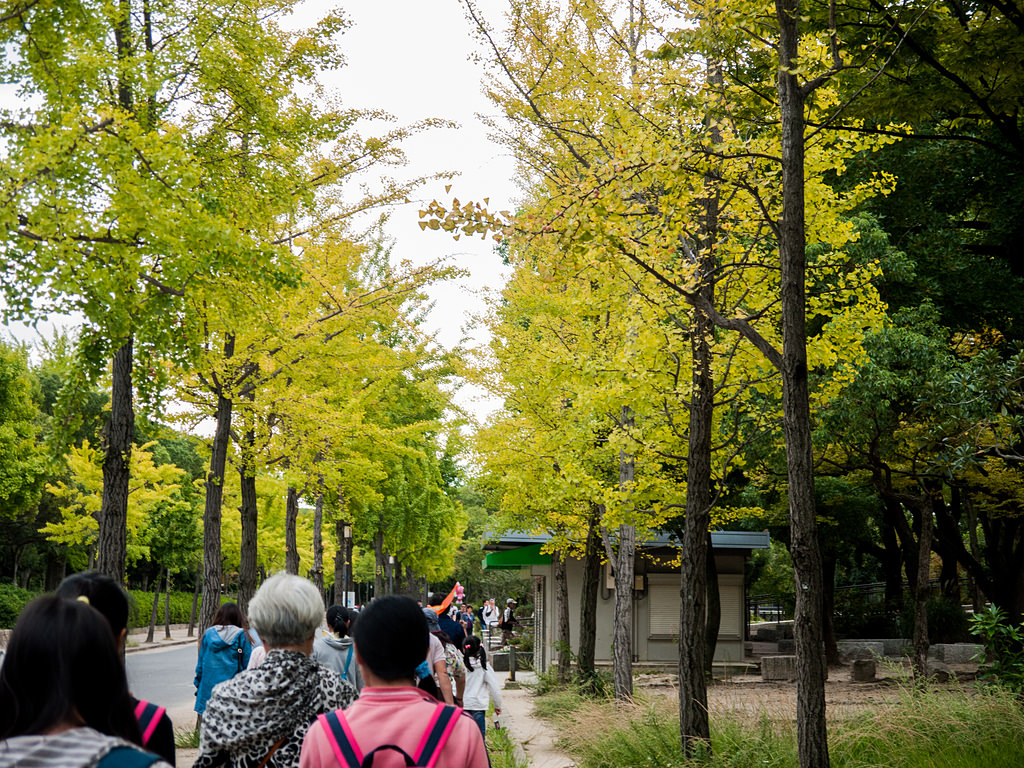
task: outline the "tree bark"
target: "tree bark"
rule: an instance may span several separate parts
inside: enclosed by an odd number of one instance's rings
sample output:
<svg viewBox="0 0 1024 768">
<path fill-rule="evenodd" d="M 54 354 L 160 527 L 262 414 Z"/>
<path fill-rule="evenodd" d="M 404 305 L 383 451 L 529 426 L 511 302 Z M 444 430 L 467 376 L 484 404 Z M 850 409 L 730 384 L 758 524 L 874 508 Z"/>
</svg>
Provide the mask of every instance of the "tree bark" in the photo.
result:
<svg viewBox="0 0 1024 768">
<path fill-rule="evenodd" d="M 933 534 L 933 515 L 931 504 L 927 502 L 921 505 L 920 514 L 918 544 L 918 568 L 916 576 L 916 586 L 914 604 L 914 619 L 913 638 L 914 656 L 912 666 L 916 685 L 920 687 L 925 685 L 928 673 L 928 654 L 929 648 L 927 607 L 930 594 L 930 558 Z"/>
<path fill-rule="evenodd" d="M 227 454 L 230 436 L 233 403 L 223 384 L 219 383 L 216 391 L 218 403 L 216 413 L 216 426 L 212 446 L 210 464 L 206 485 L 206 498 L 203 522 L 204 541 L 203 564 L 203 594 L 199 627 L 201 636 L 210 625 L 221 603 L 222 569 L 221 538 L 222 504 Z M 224 357 L 227 361 L 233 357 L 235 342 L 234 335 L 229 335 L 225 341 Z"/>
<path fill-rule="evenodd" d="M 798 34 L 799 0 L 775 0 L 779 36 L 778 92 L 780 108 L 783 207 L 779 228 L 780 277 L 783 347 L 782 363 L 783 413 L 787 463 L 791 544 L 796 586 L 794 633 L 797 661 L 797 712 L 798 752 L 801 768 L 827 768 L 829 764 L 824 687 L 827 673 L 823 651 L 822 622 L 822 569 L 815 514 L 813 464 L 806 347 L 804 109 L 805 96 L 795 71 L 799 63 Z"/>
<path fill-rule="evenodd" d="M 298 490 L 290 485 L 287 491 L 285 527 L 286 548 L 285 559 L 285 569 L 288 574 L 299 575 L 300 560 L 297 548 L 297 541 L 296 530 L 299 507 Z"/>
<path fill-rule="evenodd" d="M 238 604 L 244 614 L 248 615 L 248 605 L 255 593 L 258 585 L 257 563 L 258 559 L 258 499 L 256 486 L 255 425 L 255 415 L 252 408 L 255 396 L 254 390 L 244 396 L 248 404 L 244 414 L 245 429 L 241 438 L 239 471 L 240 489 L 240 516 L 241 532 L 239 570 L 239 583 Z"/>
<path fill-rule="evenodd" d="M 103 491 L 98 523 L 97 570 L 123 585 L 125 577 L 127 542 L 127 513 L 130 473 L 130 464 L 134 427 L 133 390 L 132 370 L 133 366 L 133 339 L 130 335 L 128 339 L 115 353 L 113 361 L 110 417 L 105 432 L 105 453 L 102 467 L 103 479 Z"/>
<path fill-rule="evenodd" d="M 615 583 L 613 643 L 613 682 L 615 699 L 622 701 L 631 701 L 633 694 L 632 655 L 632 626 L 633 590 L 635 563 L 635 528 L 630 525 L 619 525 L 617 532 L 618 545 L 614 558 L 615 570 L 614 579 Z"/>
<path fill-rule="evenodd" d="M 680 730 L 683 753 L 688 757 L 710 750 L 710 732 L 707 697 L 707 615 L 709 540 L 711 493 L 711 449 L 713 425 L 714 389 L 711 342 L 714 332 L 713 322 L 703 310 L 693 308 L 690 333 L 692 362 L 691 373 L 692 394 L 689 406 L 689 423 L 686 496 L 682 548 L 680 623 L 678 658 Z M 713 246 L 718 224 L 718 206 L 714 179 L 706 178 L 707 197 L 704 202 L 704 216 L 698 262 L 697 289 L 710 304 L 714 301 L 714 278 L 715 262 Z"/>
<path fill-rule="evenodd" d="M 154 641 L 155 629 L 155 624 L 159 606 L 160 584 L 159 573 L 154 583 L 154 596 L 151 611 L 151 615 L 146 640 L 147 643 L 151 643 Z"/>
<path fill-rule="evenodd" d="M 383 542 L 383 521 L 381 520 L 374 539 L 375 565 L 374 594 L 375 597 L 384 595 L 385 560 Z"/>
<path fill-rule="evenodd" d="M 972 558 L 980 563 L 981 555 L 977 532 L 978 523 L 977 515 L 969 495 L 965 490 L 963 501 L 966 510 L 970 552 Z M 974 576 L 969 573 L 968 582 L 973 614 L 981 613 L 983 603 L 980 590 Z"/>
<path fill-rule="evenodd" d="M 580 634 L 577 661 L 580 676 L 585 679 L 591 679 L 596 675 L 595 655 L 596 633 L 596 614 L 598 595 L 600 587 L 601 563 L 597 521 L 603 516 L 603 505 L 594 504 L 591 508 L 591 515 L 588 525 L 583 567 L 580 614 Z"/>
<path fill-rule="evenodd" d="M 570 621 L 568 599 L 569 601 L 565 559 L 563 551 L 557 551 L 552 554 L 553 571 L 554 578 L 556 619 L 557 679 L 559 684 L 564 685 L 568 683 L 570 676 L 571 652 Z"/>
<path fill-rule="evenodd" d="M 203 567 L 203 563 L 201 560 L 197 566 L 193 597 L 190 614 L 187 637 L 193 637 L 194 633 L 197 616 L 199 600 L 202 582 Z"/>
<path fill-rule="evenodd" d="M 165 640 L 170 640 L 172 637 L 170 627 L 170 598 L 172 587 L 172 581 L 169 565 L 165 570 L 165 597 L 164 614 L 165 636 Z"/>
<path fill-rule="evenodd" d="M 321 481 L 321 488 L 317 494 L 315 505 L 313 539 L 313 557 L 312 580 L 322 596 L 324 591 L 324 571 L 323 558 L 324 552 L 322 534 L 323 512 L 324 501 Z"/>
</svg>

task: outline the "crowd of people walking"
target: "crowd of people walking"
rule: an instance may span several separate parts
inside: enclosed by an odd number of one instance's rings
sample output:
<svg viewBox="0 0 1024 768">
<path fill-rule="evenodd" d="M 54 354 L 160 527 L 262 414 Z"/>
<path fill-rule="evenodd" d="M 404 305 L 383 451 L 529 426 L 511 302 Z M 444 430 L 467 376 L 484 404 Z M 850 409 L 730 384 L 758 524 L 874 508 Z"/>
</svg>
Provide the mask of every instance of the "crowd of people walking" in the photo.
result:
<svg viewBox="0 0 1024 768">
<path fill-rule="evenodd" d="M 488 710 L 502 713 L 501 693 L 480 634 L 501 631 L 514 619 L 515 601 L 510 599 L 501 615 L 487 599 L 476 614 L 470 604 L 452 608 L 443 595 L 431 596 L 425 608 L 406 596 L 380 597 L 358 612 L 337 605 L 324 612 L 320 590 L 301 576 L 278 574 L 266 579 L 248 605 L 248 618 L 235 603 L 224 603 L 199 641 L 194 681 L 200 741 L 194 768 L 313 768 L 404 765 L 483 768 L 489 765 L 485 743 Z M 66 578 L 55 594 L 37 598 L 24 609 L 11 635 L 0 675 L 0 767 L 109 768 L 164 768 L 175 765 L 174 730 L 164 708 L 130 695 L 123 664 L 129 609 L 128 594 L 113 580 L 95 572 Z"/>
</svg>

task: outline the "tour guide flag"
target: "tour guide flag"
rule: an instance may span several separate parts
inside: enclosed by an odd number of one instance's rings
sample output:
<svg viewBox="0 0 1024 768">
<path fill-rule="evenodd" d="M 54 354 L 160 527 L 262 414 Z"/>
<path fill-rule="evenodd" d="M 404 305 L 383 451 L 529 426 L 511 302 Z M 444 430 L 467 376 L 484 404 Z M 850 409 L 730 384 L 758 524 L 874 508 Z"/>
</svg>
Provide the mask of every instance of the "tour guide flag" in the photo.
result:
<svg viewBox="0 0 1024 768">
<path fill-rule="evenodd" d="M 459 582 L 456 582 L 451 591 L 447 595 L 439 606 L 431 606 L 439 615 L 447 610 L 456 595 L 457 591 L 461 589 Z"/>
</svg>

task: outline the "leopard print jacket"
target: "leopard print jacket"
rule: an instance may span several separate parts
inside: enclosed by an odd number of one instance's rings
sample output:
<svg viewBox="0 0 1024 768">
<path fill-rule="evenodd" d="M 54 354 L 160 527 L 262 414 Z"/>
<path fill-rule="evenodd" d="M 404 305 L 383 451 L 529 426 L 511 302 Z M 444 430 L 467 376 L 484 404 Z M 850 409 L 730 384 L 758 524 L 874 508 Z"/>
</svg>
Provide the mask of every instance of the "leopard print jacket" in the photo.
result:
<svg viewBox="0 0 1024 768">
<path fill-rule="evenodd" d="M 319 714 L 346 707 L 357 698 L 356 690 L 336 674 L 296 651 L 276 649 L 270 652 L 259 667 L 241 672 L 231 679 L 215 686 L 202 719 L 199 756 L 193 768 L 212 768 L 217 765 L 235 768 L 257 768 L 279 740 L 285 739 L 266 764 L 266 768 L 294 768 L 298 766 L 302 741 L 306 731 Z"/>
</svg>

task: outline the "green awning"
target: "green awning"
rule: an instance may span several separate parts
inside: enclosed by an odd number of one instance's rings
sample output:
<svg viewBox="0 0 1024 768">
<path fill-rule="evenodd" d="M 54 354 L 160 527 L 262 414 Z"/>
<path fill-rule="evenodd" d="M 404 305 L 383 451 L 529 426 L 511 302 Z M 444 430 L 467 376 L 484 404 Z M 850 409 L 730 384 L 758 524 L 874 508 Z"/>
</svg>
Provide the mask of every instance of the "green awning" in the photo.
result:
<svg viewBox="0 0 1024 768">
<path fill-rule="evenodd" d="M 534 565 L 551 565 L 551 555 L 541 552 L 542 543 L 512 549 L 486 553 L 482 565 L 484 570 L 513 570 Z"/>
</svg>

